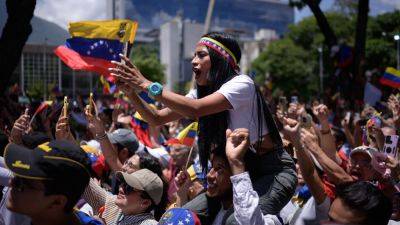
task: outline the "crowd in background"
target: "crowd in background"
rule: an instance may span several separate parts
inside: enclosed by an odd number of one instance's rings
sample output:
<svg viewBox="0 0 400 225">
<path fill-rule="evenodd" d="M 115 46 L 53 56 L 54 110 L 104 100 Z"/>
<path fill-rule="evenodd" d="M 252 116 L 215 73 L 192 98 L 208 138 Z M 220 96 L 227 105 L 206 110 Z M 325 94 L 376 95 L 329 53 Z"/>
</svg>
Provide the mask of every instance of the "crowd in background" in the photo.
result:
<svg viewBox="0 0 400 225">
<path fill-rule="evenodd" d="M 247 165 L 233 163 L 243 159 L 249 144 L 245 141 L 248 136 L 246 129 L 233 131 L 237 138 L 233 138 L 227 133 L 227 146 L 223 153 L 214 155 L 207 169 L 202 168 L 199 162 L 196 143 L 191 146 L 183 145 L 177 138 L 178 133 L 193 121 L 184 119 L 161 126 L 152 126 L 142 118 L 138 117 L 128 99 L 122 95 L 110 96 L 95 96 L 97 116 L 90 114 L 85 107 L 90 99 L 81 97 L 70 100 L 67 117 L 63 115 L 64 108 L 62 98 L 55 96 L 53 103 L 37 113 L 33 121 L 30 121 L 33 113 L 39 107 L 39 103 L 27 104 L 19 104 L 13 94 L 4 99 L 0 117 L 2 150 L 11 142 L 32 149 L 46 142 L 54 143 L 61 140 L 80 145 L 85 151 L 89 160 L 91 178 L 78 204 L 73 207 L 108 224 L 114 224 L 119 211 L 146 215 L 144 220 L 163 221 L 160 217 L 169 209 L 181 210 L 190 209 L 190 201 L 202 195 L 207 195 L 214 198 L 207 199 L 218 204 L 228 197 L 233 204 L 232 209 L 238 224 L 318 224 L 327 215 L 338 224 L 395 224 L 399 218 L 399 189 L 398 185 L 400 169 L 397 157 L 397 150 L 392 154 L 387 154 L 386 146 L 390 140 L 390 135 L 396 135 L 400 124 L 400 96 L 392 94 L 386 101 L 380 102 L 379 112 L 372 106 L 366 105 L 359 111 L 339 96 L 325 104 L 316 100 L 303 102 L 297 96 L 273 98 L 268 96 L 285 148 L 295 162 L 298 179 L 297 188 L 291 199 L 281 211 L 275 215 L 263 214 L 258 206 L 258 197 L 252 186 L 249 176 L 238 176 L 246 171 Z M 127 198 L 125 203 L 116 204 L 114 199 L 120 200 L 121 183 L 128 187 L 121 191 L 126 195 L 130 192 L 137 191 L 135 187 L 129 190 L 129 175 L 136 171 L 141 171 L 145 174 L 137 174 L 142 180 L 149 180 L 153 176 L 157 182 L 150 183 L 153 189 L 146 192 L 145 187 L 139 198 L 148 200 L 146 209 L 140 210 L 142 206 L 131 206 L 136 200 Z M 12 176 L 8 173 L 9 179 L 4 179 L 0 221 L 5 224 L 29 224 L 30 218 L 9 211 L 5 208 L 10 189 L 14 182 L 8 183 Z M 213 204 L 209 204 L 206 212 L 194 212 L 192 222 L 210 224 Z M 103 129 L 107 135 L 102 137 L 95 136 L 98 129 Z M 108 139 L 110 143 L 109 149 L 105 149 L 101 139 Z"/>
</svg>

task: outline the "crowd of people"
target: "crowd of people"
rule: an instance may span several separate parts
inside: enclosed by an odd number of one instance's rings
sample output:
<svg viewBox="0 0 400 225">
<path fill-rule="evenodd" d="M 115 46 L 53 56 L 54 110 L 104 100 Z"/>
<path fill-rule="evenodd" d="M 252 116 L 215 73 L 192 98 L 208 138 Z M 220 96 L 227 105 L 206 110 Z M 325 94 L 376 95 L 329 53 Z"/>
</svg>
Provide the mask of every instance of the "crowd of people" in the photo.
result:
<svg viewBox="0 0 400 225">
<path fill-rule="evenodd" d="M 91 96 L 65 101 L 59 92 L 50 105 L 17 104 L 13 95 L 6 99 L 0 112 L 0 148 L 3 152 L 0 162 L 0 184 L 2 188 L 0 207 L 0 224 L 11 225 L 101 224 L 114 225 L 154 224 L 169 225 L 206 224 L 219 225 L 232 224 L 277 225 L 336 224 L 373 225 L 400 224 L 400 168 L 397 151 L 397 132 L 400 127 L 400 96 L 394 93 L 377 107 L 362 104 L 355 107 L 337 95 L 322 100 L 302 101 L 298 96 L 273 98 L 257 86 L 249 76 L 240 73 L 239 64 L 241 53 L 238 43 L 228 34 L 213 32 L 201 37 L 194 51 L 192 66 L 195 83 L 193 89 L 183 96 L 166 89 L 160 84 L 149 80 L 124 55 L 110 70 L 122 95 L 111 97 Z M 148 94 L 150 101 L 139 96 L 143 92 Z"/>
</svg>

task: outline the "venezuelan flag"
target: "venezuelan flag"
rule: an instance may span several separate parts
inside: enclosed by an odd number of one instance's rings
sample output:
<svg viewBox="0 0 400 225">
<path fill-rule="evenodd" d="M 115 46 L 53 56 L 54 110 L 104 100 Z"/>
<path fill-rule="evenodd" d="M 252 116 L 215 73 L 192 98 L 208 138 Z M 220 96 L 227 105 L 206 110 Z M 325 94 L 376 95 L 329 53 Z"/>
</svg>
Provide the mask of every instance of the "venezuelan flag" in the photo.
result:
<svg viewBox="0 0 400 225">
<path fill-rule="evenodd" d="M 138 113 L 140 112 L 136 112 L 133 117 L 130 124 L 139 141 L 148 147 L 153 148 L 153 145 L 151 141 L 150 133 L 149 129 L 149 125 L 145 119 Z M 150 104 L 150 108 L 151 107 L 156 110 L 156 106 L 152 104 Z"/>
<path fill-rule="evenodd" d="M 109 62 L 112 60 L 119 61 L 120 59 L 119 54 L 123 53 L 124 49 L 124 43 L 132 44 L 134 40 L 137 28 L 137 23 L 129 20 L 107 20 L 105 21 L 87 21 L 72 23 L 69 24 L 69 31 L 71 38 L 67 39 L 65 45 L 57 47 L 54 52 L 61 60 L 71 68 L 75 70 L 83 70 L 96 72 L 102 75 L 109 76 L 108 68 L 113 67 L 113 65 Z"/>
<path fill-rule="evenodd" d="M 195 138 L 197 134 L 198 124 L 197 122 L 193 122 L 179 133 L 177 137 L 178 140 L 184 145 L 188 146 L 192 146 L 195 140 Z"/>
<path fill-rule="evenodd" d="M 45 109 L 53 104 L 53 101 L 43 101 L 40 105 L 36 110 L 34 114 L 35 115 L 41 112 Z"/>
<path fill-rule="evenodd" d="M 111 82 L 113 81 L 108 81 L 104 76 L 100 76 L 100 81 L 103 86 L 103 94 L 112 94 L 114 93 L 116 89 L 116 85 L 113 83 Z"/>
<path fill-rule="evenodd" d="M 399 71 L 392 67 L 387 67 L 383 76 L 381 77 L 380 82 L 384 85 L 389 86 L 393 88 L 400 88 L 400 71 Z"/>
</svg>

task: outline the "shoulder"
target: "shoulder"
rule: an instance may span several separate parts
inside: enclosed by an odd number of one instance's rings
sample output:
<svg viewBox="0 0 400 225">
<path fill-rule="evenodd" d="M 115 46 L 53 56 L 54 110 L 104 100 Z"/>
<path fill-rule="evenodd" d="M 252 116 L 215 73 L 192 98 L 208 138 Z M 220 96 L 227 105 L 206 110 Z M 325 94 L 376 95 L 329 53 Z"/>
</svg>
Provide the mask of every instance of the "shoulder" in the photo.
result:
<svg viewBox="0 0 400 225">
<path fill-rule="evenodd" d="M 225 83 L 225 84 L 240 83 L 249 84 L 253 85 L 254 83 L 254 82 L 248 75 L 242 74 L 243 75 L 239 75 L 235 76 L 230 80 Z"/>
<path fill-rule="evenodd" d="M 245 75 L 239 75 L 232 78 L 232 79 L 223 84 L 219 90 L 223 90 L 226 91 L 231 90 L 236 91 L 246 89 L 253 90 L 254 88 L 254 82 L 249 76 Z"/>
</svg>

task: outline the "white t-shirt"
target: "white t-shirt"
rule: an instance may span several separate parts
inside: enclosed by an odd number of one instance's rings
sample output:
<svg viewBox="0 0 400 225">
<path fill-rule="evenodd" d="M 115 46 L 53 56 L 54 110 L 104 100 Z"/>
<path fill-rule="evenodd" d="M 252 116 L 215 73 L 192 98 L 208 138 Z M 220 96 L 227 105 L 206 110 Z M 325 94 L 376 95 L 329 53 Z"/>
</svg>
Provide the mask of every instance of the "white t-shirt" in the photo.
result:
<svg viewBox="0 0 400 225">
<path fill-rule="evenodd" d="M 329 219 L 328 214 L 330 208 L 330 204 L 331 204 L 330 200 L 327 196 L 322 203 L 318 205 L 315 200 L 312 196 L 303 207 L 301 212 L 300 213 L 296 218 L 292 218 L 292 220 L 294 219 L 295 221 L 291 221 L 289 224 L 299 225 L 303 225 L 305 224 L 305 220 L 313 220 L 320 221 Z"/>
<path fill-rule="evenodd" d="M 222 85 L 220 89 L 216 91 L 224 96 L 228 100 L 232 107 L 229 111 L 230 118 L 229 121 L 228 128 L 232 130 L 239 128 L 245 128 L 249 129 L 250 135 L 250 141 L 253 145 L 258 139 L 258 126 L 257 103 L 257 97 L 253 80 L 249 76 L 245 75 L 238 75 L 233 78 L 229 81 Z M 197 99 L 197 89 L 193 89 L 185 96 L 193 99 Z M 263 136 L 268 133 L 268 129 L 263 115 L 262 116 L 263 125 L 262 134 Z"/>
</svg>

